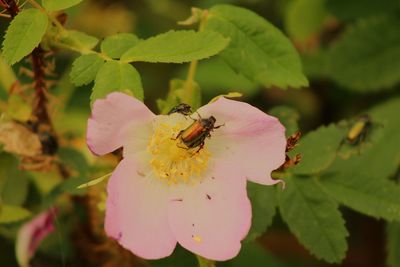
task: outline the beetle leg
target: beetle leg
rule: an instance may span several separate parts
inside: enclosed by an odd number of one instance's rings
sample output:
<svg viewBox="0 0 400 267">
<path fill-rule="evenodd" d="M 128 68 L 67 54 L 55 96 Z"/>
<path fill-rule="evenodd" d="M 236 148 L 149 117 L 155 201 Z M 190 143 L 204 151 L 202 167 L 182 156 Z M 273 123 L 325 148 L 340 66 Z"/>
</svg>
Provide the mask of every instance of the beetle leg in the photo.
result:
<svg viewBox="0 0 400 267">
<path fill-rule="evenodd" d="M 196 113 L 198 117 L 198 119 L 195 119 L 190 116 L 194 114 L 189 115 L 189 119 L 190 117 L 193 121 L 197 121 L 202 119 L 202 118 L 198 112 L 197 111 L 193 112 Z"/>
<path fill-rule="evenodd" d="M 199 151 L 204 148 L 205 143 L 206 142 L 202 141 L 199 146 L 198 150 L 197 150 L 194 154 L 201 152 Z"/>
<path fill-rule="evenodd" d="M 197 115 L 198 116 L 198 120 L 202 119 L 201 115 L 197 112 L 197 109 L 195 112 Z"/>
<path fill-rule="evenodd" d="M 178 144 L 177 143 L 177 147 L 183 149 L 187 150 L 190 149 L 186 146 L 181 146 Z"/>
<path fill-rule="evenodd" d="M 185 130 L 181 130 L 175 138 L 170 137 L 172 138 L 170 139 L 176 141 L 182 134 L 184 131 Z"/>
<path fill-rule="evenodd" d="M 194 153 L 193 152 L 191 156 L 193 157 L 193 156 L 201 151 L 202 148 L 203 150 L 205 143 L 203 140 L 199 145 L 199 147 Z"/>
</svg>

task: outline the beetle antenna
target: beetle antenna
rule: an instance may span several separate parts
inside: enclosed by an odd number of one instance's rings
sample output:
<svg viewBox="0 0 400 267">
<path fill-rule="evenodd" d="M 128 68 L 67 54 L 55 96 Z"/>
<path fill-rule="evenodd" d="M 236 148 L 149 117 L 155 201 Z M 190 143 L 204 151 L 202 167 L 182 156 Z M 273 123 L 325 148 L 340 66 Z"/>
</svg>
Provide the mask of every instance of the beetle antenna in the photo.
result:
<svg viewBox="0 0 400 267">
<path fill-rule="evenodd" d="M 217 129 L 223 126 L 225 126 L 225 123 L 222 124 L 214 127 L 214 129 Z"/>
</svg>

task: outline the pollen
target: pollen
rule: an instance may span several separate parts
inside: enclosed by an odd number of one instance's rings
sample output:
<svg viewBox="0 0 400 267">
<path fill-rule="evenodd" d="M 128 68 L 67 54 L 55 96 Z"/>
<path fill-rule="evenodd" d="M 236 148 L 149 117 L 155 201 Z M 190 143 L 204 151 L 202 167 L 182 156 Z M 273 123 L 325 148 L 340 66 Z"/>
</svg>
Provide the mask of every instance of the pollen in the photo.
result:
<svg viewBox="0 0 400 267">
<path fill-rule="evenodd" d="M 191 238 L 196 242 L 198 243 L 202 242 L 202 240 L 201 236 L 195 235 Z"/>
<path fill-rule="evenodd" d="M 169 185 L 184 184 L 195 184 L 201 181 L 202 174 L 206 169 L 211 155 L 205 146 L 200 151 L 198 147 L 188 149 L 178 136 L 180 131 L 184 129 L 188 126 L 188 120 L 178 121 L 171 118 L 171 121 L 166 120 L 156 125 L 152 136 L 148 144 L 147 149 L 151 156 L 150 160 L 150 164 L 156 176 L 167 183 Z"/>
</svg>

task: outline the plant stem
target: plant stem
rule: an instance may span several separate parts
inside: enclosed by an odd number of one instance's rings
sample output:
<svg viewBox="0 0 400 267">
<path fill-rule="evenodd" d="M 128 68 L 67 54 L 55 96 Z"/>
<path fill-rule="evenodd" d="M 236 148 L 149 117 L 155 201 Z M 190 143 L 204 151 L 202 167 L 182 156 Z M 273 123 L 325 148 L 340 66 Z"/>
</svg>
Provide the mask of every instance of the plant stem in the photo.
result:
<svg viewBox="0 0 400 267">
<path fill-rule="evenodd" d="M 196 255 L 199 265 L 199 267 L 216 267 L 216 265 L 214 261 L 210 260 L 209 260 L 198 255 Z"/>
<path fill-rule="evenodd" d="M 33 6 L 38 9 L 42 11 L 45 11 L 42 6 L 35 1 L 33 0 L 28 0 L 32 5 Z"/>
<path fill-rule="evenodd" d="M 186 89 L 187 91 L 192 90 L 192 88 L 195 76 L 196 70 L 197 70 L 198 60 L 192 60 L 190 64 L 187 77 L 185 84 Z M 208 13 L 205 9 L 205 11 L 203 11 L 199 25 L 199 27 L 198 32 L 203 31 L 207 20 Z"/>
<path fill-rule="evenodd" d="M 79 47 L 75 47 L 70 45 L 66 45 L 62 43 L 56 42 L 52 42 L 55 46 L 60 48 L 67 49 L 83 54 L 95 53 L 96 54 L 100 57 L 107 61 L 111 61 L 113 59 L 106 55 L 93 50 L 85 49 L 83 49 Z M 41 6 L 34 0 L 28 0 L 33 6 L 43 12 L 48 16 L 51 21 L 57 28 L 61 33 L 67 32 L 67 30 L 56 18 L 52 16 Z"/>
<path fill-rule="evenodd" d="M 43 7 L 34 0 L 28 0 L 31 5 L 47 15 L 57 28 L 61 31 L 66 31 L 66 30 L 63 26 L 57 19 L 50 15 L 48 13 Z"/>
<path fill-rule="evenodd" d="M 198 63 L 198 61 L 196 60 L 192 61 L 191 62 L 189 68 L 187 77 L 186 82 L 187 84 L 191 84 L 194 80 L 194 78 L 196 71 Z"/>
</svg>

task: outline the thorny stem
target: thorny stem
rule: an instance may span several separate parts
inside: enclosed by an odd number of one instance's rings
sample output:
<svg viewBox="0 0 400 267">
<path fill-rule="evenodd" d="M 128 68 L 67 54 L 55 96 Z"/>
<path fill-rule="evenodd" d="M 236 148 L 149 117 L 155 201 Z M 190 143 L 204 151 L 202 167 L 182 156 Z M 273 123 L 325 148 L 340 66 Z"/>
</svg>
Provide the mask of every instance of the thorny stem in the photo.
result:
<svg viewBox="0 0 400 267">
<path fill-rule="evenodd" d="M 0 17 L 11 18 L 11 16 L 6 14 L 1 14 L 0 12 Z"/>
<path fill-rule="evenodd" d="M 51 124 L 49 115 L 47 111 L 47 99 L 45 93 L 47 89 L 45 78 L 44 54 L 43 49 L 39 46 L 35 48 L 31 54 L 32 63 L 34 78 L 34 83 L 35 97 L 33 109 L 33 113 L 37 118 L 39 122 L 45 124 L 49 125 Z"/>
<path fill-rule="evenodd" d="M 33 113 L 37 118 L 39 122 L 50 126 L 51 127 L 50 117 L 49 117 L 46 106 L 47 101 L 45 93 L 47 89 L 45 79 L 44 53 L 44 51 L 39 47 L 35 48 L 31 54 L 33 71 L 34 75 L 34 81 L 35 99 L 33 109 Z M 15 0 L 0 0 L 4 4 L 6 5 L 6 8 L 12 18 L 16 16 L 20 10 Z"/>
<path fill-rule="evenodd" d="M 12 18 L 14 18 L 18 13 L 20 11 L 18 6 L 15 0 L 0 0 L 0 3 L 2 7 L 6 9 L 11 17 Z"/>
</svg>

